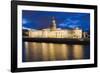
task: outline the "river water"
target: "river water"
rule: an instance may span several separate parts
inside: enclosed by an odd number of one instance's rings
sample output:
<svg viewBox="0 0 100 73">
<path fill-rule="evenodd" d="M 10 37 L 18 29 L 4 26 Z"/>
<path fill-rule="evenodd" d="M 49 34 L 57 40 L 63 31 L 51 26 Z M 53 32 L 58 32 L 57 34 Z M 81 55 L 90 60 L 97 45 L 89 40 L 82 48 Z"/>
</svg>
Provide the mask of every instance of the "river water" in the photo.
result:
<svg viewBox="0 0 100 73">
<path fill-rule="evenodd" d="M 76 44 L 72 45 L 66 44 L 52 43 L 44 43 L 30 42 L 25 42 L 23 43 L 22 60 L 24 62 L 28 62 L 43 61 L 52 61 L 67 60 L 74 60 L 85 59 L 89 59 L 90 57 L 90 45 L 84 45 Z"/>
</svg>

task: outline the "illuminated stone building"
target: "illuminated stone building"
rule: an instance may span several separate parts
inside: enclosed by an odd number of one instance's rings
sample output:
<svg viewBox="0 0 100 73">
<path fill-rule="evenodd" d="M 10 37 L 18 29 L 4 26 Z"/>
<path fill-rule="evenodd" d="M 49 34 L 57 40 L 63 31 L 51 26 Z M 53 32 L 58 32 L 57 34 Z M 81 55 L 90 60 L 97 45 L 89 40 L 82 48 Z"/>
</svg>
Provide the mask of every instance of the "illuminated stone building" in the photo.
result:
<svg viewBox="0 0 100 73">
<path fill-rule="evenodd" d="M 65 29 L 57 28 L 56 23 L 56 21 L 53 16 L 52 23 L 49 28 L 38 30 L 29 30 L 28 35 L 28 37 L 35 38 L 68 38 L 73 39 L 74 38 L 79 39 L 77 38 L 82 38 L 82 29 L 77 28 L 73 29 Z"/>
</svg>

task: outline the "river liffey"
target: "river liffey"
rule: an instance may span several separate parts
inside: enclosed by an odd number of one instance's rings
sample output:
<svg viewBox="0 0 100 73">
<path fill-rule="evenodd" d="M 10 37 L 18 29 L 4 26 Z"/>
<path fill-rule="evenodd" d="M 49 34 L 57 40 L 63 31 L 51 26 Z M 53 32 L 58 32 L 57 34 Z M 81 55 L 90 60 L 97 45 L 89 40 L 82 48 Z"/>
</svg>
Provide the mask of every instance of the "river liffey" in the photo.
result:
<svg viewBox="0 0 100 73">
<path fill-rule="evenodd" d="M 85 59 L 89 59 L 90 57 L 90 45 L 86 45 L 74 44 L 73 45 L 57 43 L 44 43 L 30 42 L 24 42 L 23 45 L 22 58 L 23 62 L 29 62 L 44 61 L 52 61 L 67 60 L 74 60 Z"/>
</svg>

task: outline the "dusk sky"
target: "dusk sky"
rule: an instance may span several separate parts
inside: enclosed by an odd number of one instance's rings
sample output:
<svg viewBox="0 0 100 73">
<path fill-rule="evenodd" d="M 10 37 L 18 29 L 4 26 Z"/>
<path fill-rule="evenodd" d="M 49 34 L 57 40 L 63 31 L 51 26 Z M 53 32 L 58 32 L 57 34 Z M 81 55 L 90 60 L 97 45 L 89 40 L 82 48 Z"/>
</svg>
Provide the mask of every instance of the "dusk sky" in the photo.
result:
<svg viewBox="0 0 100 73">
<path fill-rule="evenodd" d="M 83 29 L 83 31 L 86 31 L 90 29 L 90 14 L 88 13 L 76 13 L 72 12 L 74 13 L 70 12 L 55 12 L 41 11 L 37 11 L 23 10 L 22 13 L 22 26 L 26 28 L 37 29 L 41 29 L 48 28 L 52 23 L 52 17 L 55 17 L 56 22 L 57 26 L 57 28 L 68 29 L 73 29 L 77 27 Z"/>
</svg>

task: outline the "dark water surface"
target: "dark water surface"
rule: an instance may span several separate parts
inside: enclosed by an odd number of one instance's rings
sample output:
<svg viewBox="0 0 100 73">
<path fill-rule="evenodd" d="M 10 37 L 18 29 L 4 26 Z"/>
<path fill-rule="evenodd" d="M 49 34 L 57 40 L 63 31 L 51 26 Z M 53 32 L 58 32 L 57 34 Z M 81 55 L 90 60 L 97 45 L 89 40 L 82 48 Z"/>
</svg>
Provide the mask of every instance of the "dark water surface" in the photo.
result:
<svg viewBox="0 0 100 73">
<path fill-rule="evenodd" d="M 65 44 L 61 44 L 57 43 L 59 44 L 55 43 L 43 43 L 29 42 L 24 42 L 23 46 L 23 50 L 22 57 L 23 62 L 27 62 L 42 61 L 50 61 L 65 60 L 74 60 L 85 59 L 89 59 L 90 57 L 90 45 L 81 45 L 77 44 L 73 45 Z"/>
</svg>

